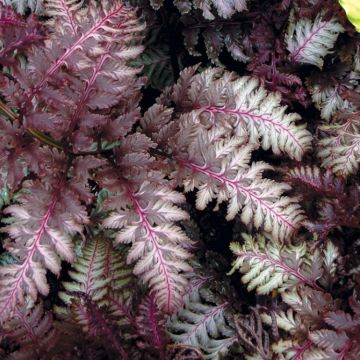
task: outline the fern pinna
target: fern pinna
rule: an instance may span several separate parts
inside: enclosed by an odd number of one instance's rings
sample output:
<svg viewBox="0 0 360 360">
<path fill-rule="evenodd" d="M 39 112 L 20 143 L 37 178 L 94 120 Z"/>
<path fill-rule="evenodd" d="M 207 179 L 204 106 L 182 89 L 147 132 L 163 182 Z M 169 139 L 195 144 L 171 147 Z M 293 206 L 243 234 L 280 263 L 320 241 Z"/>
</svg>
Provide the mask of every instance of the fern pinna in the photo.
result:
<svg viewBox="0 0 360 360">
<path fill-rule="evenodd" d="M 199 187 L 197 206 L 202 210 L 213 197 L 218 197 L 218 203 L 229 199 L 228 220 L 244 207 L 242 217 L 247 224 L 251 221 L 280 238 L 284 238 L 298 226 L 302 213 L 292 199 L 279 196 L 289 187 L 261 178 L 262 172 L 270 167 L 263 163 L 248 164 L 251 152 L 260 144 L 266 149 L 271 147 L 275 153 L 285 152 L 298 160 L 309 146 L 310 134 L 301 126 L 295 125 L 296 114 L 285 114 L 276 95 L 268 95 L 255 81 L 248 78 L 236 79 L 233 74 L 214 69 L 194 76 L 195 68 L 186 70 L 173 90 L 169 90 L 160 100 L 164 105 L 149 110 L 140 124 L 141 130 L 133 133 L 132 126 L 140 117 L 137 94 L 142 80 L 135 77 L 139 70 L 127 66 L 126 62 L 139 54 L 143 48 L 137 44 L 143 26 L 135 17 L 133 11 L 121 4 L 103 5 L 90 4 L 87 11 L 75 3 L 68 4 L 49 2 L 46 11 L 54 17 L 47 23 L 53 29 L 43 47 L 29 49 L 26 69 L 15 63 L 11 68 L 11 76 L 3 76 L 4 97 L 16 111 L 4 123 L 15 130 L 2 132 L 8 143 L 6 150 L 9 155 L 5 174 L 13 187 L 21 185 L 23 193 L 18 200 L 23 206 L 13 205 L 5 210 L 15 219 L 6 229 L 14 240 L 8 242 L 6 249 L 19 256 L 19 263 L 2 274 L 2 314 L 6 317 L 18 302 L 22 303 L 27 293 L 35 299 L 38 291 L 45 296 L 48 292 L 45 276 L 45 268 L 58 274 L 60 258 L 72 262 L 74 257 L 70 236 L 83 233 L 83 226 L 90 221 L 83 204 L 91 204 L 93 197 L 88 188 L 88 178 L 112 192 L 103 207 L 111 211 L 102 226 L 119 229 L 115 243 L 134 243 L 128 255 L 128 261 L 138 261 L 133 271 L 150 286 L 160 307 L 169 312 L 174 311 L 180 302 L 187 283 L 182 273 L 191 270 L 186 263 L 192 243 L 174 222 L 187 218 L 187 214 L 175 205 L 185 201 L 184 197 L 172 189 L 176 184 L 184 185 L 186 191 Z M 167 160 L 153 156 L 152 151 L 170 153 L 177 166 L 158 167 Z M 171 99 L 184 113 L 175 123 L 170 117 L 172 110 L 164 108 Z M 17 150 L 18 134 L 25 133 L 23 151 L 14 163 L 12 155 Z M 32 216 L 28 207 L 35 200 L 39 211 L 37 217 Z M 220 88 L 219 94 L 209 97 L 212 88 Z M 24 181 L 25 173 L 30 171 L 34 178 Z M 153 133 L 163 125 L 162 132 Z M 168 114 L 159 121 L 162 112 Z M 169 182 L 167 175 L 177 180 Z"/>
<path fill-rule="evenodd" d="M 360 44 L 340 5 L 330 0 L 208 0 L 204 1 L 118 0 L 57 0 L 35 1 L 1 0 L 0 11 L 0 206 L 3 214 L 0 259 L 0 358 L 11 359 L 272 359 L 359 359 L 359 242 L 357 238 L 360 190 L 358 182 Z M 233 228 L 233 242 L 227 241 Z"/>
</svg>

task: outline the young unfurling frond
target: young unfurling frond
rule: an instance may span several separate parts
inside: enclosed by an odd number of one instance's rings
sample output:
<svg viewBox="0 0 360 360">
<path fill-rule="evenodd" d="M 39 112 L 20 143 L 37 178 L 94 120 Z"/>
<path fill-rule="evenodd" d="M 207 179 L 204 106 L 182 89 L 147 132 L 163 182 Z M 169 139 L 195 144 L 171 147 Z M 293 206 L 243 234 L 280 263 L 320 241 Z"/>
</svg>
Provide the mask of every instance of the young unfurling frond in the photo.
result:
<svg viewBox="0 0 360 360">
<path fill-rule="evenodd" d="M 321 69 L 323 65 L 325 56 L 330 53 L 339 34 L 345 30 L 343 28 L 334 17 L 326 21 L 320 13 L 313 22 L 307 18 L 303 18 L 295 22 L 290 24 L 286 36 L 287 47 L 290 53 L 290 58 L 293 63 L 299 63 L 312 64 L 317 66 Z"/>
</svg>

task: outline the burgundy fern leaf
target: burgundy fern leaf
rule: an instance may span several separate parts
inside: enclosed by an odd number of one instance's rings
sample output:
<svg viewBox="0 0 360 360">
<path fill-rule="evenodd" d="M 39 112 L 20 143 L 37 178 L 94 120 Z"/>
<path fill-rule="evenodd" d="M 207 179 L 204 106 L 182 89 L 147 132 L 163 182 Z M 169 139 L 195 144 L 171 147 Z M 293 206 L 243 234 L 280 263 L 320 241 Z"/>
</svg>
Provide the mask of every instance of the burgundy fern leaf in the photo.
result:
<svg viewBox="0 0 360 360">
<path fill-rule="evenodd" d="M 138 314 L 136 318 L 137 327 L 139 335 L 141 335 L 144 341 L 144 342 L 141 346 L 143 349 L 148 347 L 150 351 L 155 348 L 157 350 L 163 352 L 169 340 L 165 330 L 165 319 L 157 307 L 153 296 L 150 295 L 143 300 L 139 306 L 138 310 Z"/>
<path fill-rule="evenodd" d="M 39 182 L 30 183 L 27 188 L 30 193 L 22 196 L 19 200 L 21 205 L 12 205 L 5 209 L 5 213 L 10 214 L 14 217 L 14 222 L 3 229 L 15 240 L 7 243 L 6 248 L 19 259 L 19 263 L 0 268 L 0 282 L 2 287 L 0 294 L 0 315 L 3 322 L 18 304 L 24 304 L 24 295 L 29 294 L 35 300 L 39 291 L 42 295 L 47 295 L 49 291 L 46 278 L 46 268 L 58 275 L 61 269 L 60 262 L 61 258 L 70 262 L 74 260 L 73 246 L 71 236 L 82 231 L 81 224 L 88 223 L 88 218 L 86 212 L 71 189 L 66 189 L 64 182 L 58 184 L 52 188 L 46 187 Z M 38 215 L 32 215 L 35 208 Z"/>
<path fill-rule="evenodd" d="M 35 44 L 40 44 L 44 37 L 44 32 L 40 23 L 34 15 L 30 16 L 25 20 L 14 11 L 11 7 L 3 5 L 3 3 L 0 3 L 0 36 L 1 40 L 0 57 L 0 64 L 7 66 L 11 66 L 15 64 L 14 54 L 23 52 L 23 51 L 28 49 Z"/>
<path fill-rule="evenodd" d="M 30 301 L 26 301 L 22 307 L 16 307 L 12 317 L 3 324 L 3 329 L 6 339 L 16 343 L 18 349 L 11 353 L 8 358 L 16 359 L 37 358 L 41 356 L 45 356 L 57 343 L 59 339 L 59 334 L 55 327 L 51 313 L 44 313 L 44 306 L 42 302 L 38 302 L 34 304 Z"/>
</svg>

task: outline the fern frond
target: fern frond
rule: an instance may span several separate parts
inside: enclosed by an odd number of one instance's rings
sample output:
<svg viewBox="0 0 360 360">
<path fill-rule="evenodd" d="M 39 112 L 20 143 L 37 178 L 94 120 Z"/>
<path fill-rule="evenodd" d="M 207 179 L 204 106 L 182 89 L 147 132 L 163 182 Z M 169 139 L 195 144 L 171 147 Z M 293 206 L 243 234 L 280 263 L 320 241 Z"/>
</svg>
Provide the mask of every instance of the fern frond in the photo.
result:
<svg viewBox="0 0 360 360">
<path fill-rule="evenodd" d="M 206 354 L 205 359 L 221 359 L 228 351 L 231 345 L 238 341 L 235 331 L 228 325 L 225 314 L 226 308 L 230 305 L 227 303 L 218 304 L 204 301 L 210 297 L 202 295 L 201 291 L 193 291 L 193 296 L 186 300 L 183 308 L 169 319 L 167 328 L 173 341 L 179 344 L 191 345 L 202 350 Z"/>
<path fill-rule="evenodd" d="M 203 1 L 191 0 L 175 0 L 174 3 L 176 5 L 180 12 L 184 14 L 189 12 L 193 8 L 202 10 L 204 17 L 209 20 L 213 20 L 215 17 L 211 12 L 211 6 L 215 7 L 220 17 L 226 18 L 230 18 L 235 12 L 239 12 L 243 11 L 247 9 L 247 0 L 207 0 Z M 151 6 L 157 11 L 163 4 L 164 0 L 150 0 Z"/>
<path fill-rule="evenodd" d="M 0 64 L 11 67 L 18 62 L 15 60 L 20 57 L 22 53 L 29 49 L 36 44 L 42 44 L 42 40 L 44 39 L 44 29 L 39 21 L 38 22 L 34 16 L 30 16 L 25 19 L 15 12 L 15 11 L 12 7 L 3 5 L 4 4 L 0 0 Z M 2 103 L 1 109 L 10 119 L 14 119 L 15 115 L 11 110 L 9 111 Z M 26 1 L 19 1 L 26 4 Z M 9 1 L 4 2 L 9 4 Z"/>
<path fill-rule="evenodd" d="M 295 339 L 298 344 L 293 347 L 295 358 L 318 359 L 322 359 L 357 358 L 360 353 L 360 348 L 357 339 L 360 320 L 358 316 L 359 312 L 355 308 L 353 316 L 343 311 L 336 310 L 338 305 L 332 298 L 330 294 L 313 290 L 305 286 L 301 286 L 295 291 L 290 291 L 282 294 L 283 299 L 291 308 L 286 313 L 283 311 L 278 312 L 275 316 L 278 326 L 291 334 L 291 339 Z M 276 351 L 285 354 L 291 349 L 288 346 L 291 342 L 286 342 L 278 345 Z M 262 313 L 262 318 L 267 325 L 272 321 L 269 315 Z M 329 324 L 333 329 L 326 328 Z M 350 303 L 356 299 L 350 298 Z M 309 339 L 304 342 L 304 338 Z"/>
<path fill-rule="evenodd" d="M 291 307 L 300 317 L 303 322 L 309 322 L 312 324 L 317 324 L 322 323 L 324 312 L 330 311 L 334 309 L 334 301 L 329 293 L 324 292 L 313 289 L 307 286 L 300 286 L 294 290 L 282 293 L 282 297 L 283 301 Z"/>
<path fill-rule="evenodd" d="M 327 324 L 331 326 L 337 330 L 355 330 L 360 324 L 360 319 L 359 314 L 358 314 L 353 317 L 348 313 L 345 313 L 344 311 L 338 310 L 340 311 L 330 312 L 325 316 L 325 320 Z"/>
<path fill-rule="evenodd" d="M 147 78 L 147 83 L 151 86 L 156 89 L 163 89 L 167 86 L 173 85 L 174 81 L 174 75 L 170 56 L 168 47 L 164 44 L 163 46 L 157 46 L 147 47 L 143 53 L 130 63 L 137 67 L 143 67 L 143 73 Z"/>
<path fill-rule="evenodd" d="M 218 204 L 224 201 L 229 201 L 226 220 L 232 220 L 241 210 L 241 219 L 245 224 L 254 223 L 256 228 L 263 227 L 266 232 L 271 232 L 274 238 L 283 239 L 290 235 L 299 225 L 303 217 L 302 212 L 294 200 L 280 195 L 289 188 L 287 184 L 277 183 L 271 180 L 262 178 L 263 171 L 272 168 L 267 164 L 260 162 L 249 164 L 251 153 L 255 146 L 248 144 L 242 146 L 243 140 L 239 138 L 233 138 L 228 140 L 216 139 L 217 135 L 212 132 L 201 132 L 195 126 L 196 136 L 193 144 L 190 144 L 188 151 L 189 155 L 178 156 L 177 161 L 181 167 L 176 175 L 182 182 L 186 191 L 191 191 L 195 188 L 198 188 L 196 205 L 198 209 L 204 209 L 211 200 L 216 198 Z M 183 146 L 180 141 L 183 139 L 187 141 L 192 138 L 184 130 L 179 139 L 179 146 Z"/>
<path fill-rule="evenodd" d="M 182 80 L 182 76 L 188 77 L 184 71 L 180 78 L 179 83 L 162 96 L 161 101 L 165 104 L 165 97 L 172 101 L 182 109 L 182 103 L 186 104 L 184 111 L 193 111 L 192 116 L 198 121 L 209 127 L 227 128 L 229 132 L 233 131 L 238 136 L 242 136 L 246 133 L 250 136 L 250 143 L 259 144 L 266 150 L 271 149 L 275 154 L 286 153 L 292 158 L 300 160 L 302 156 L 311 146 L 311 136 L 304 126 L 295 123 L 300 119 L 299 115 L 294 113 L 286 114 L 286 107 L 280 104 L 281 98 L 280 94 L 267 92 L 258 79 L 247 77 L 239 77 L 233 73 L 225 72 L 218 68 L 207 69 L 207 70 L 188 79 L 185 86 L 179 94 L 177 90 Z"/>
<path fill-rule="evenodd" d="M 251 354 L 246 354 L 245 356 L 246 360 L 268 360 L 272 359 L 272 352 L 270 348 L 270 339 L 269 334 L 263 327 L 259 311 L 255 308 L 251 308 L 251 314 L 247 316 L 241 316 L 243 317 L 236 316 L 234 320 L 235 327 L 240 339 L 240 341 L 244 346 Z"/>
<path fill-rule="evenodd" d="M 110 284 L 110 282 L 114 282 L 114 277 L 119 277 L 125 271 L 122 267 L 124 264 L 122 254 L 114 249 L 110 241 L 103 236 L 99 235 L 94 238 L 87 241 L 83 249 L 81 254 L 73 265 L 69 275 L 73 281 L 63 283 L 65 291 L 58 294 L 65 304 L 70 304 L 74 294 L 83 293 L 100 305 L 107 295 L 110 286 L 117 285 L 114 290 L 126 285 L 131 279 L 131 275 L 127 273 L 123 281 L 117 282 Z"/>
<path fill-rule="evenodd" d="M 310 339 L 313 343 L 322 348 L 326 349 L 324 355 L 325 355 L 324 359 L 330 357 L 330 353 L 333 353 L 332 356 L 338 355 L 341 356 L 340 353 L 335 353 L 335 351 L 340 351 L 345 355 L 351 347 L 351 343 L 348 337 L 345 332 L 338 332 L 331 330 L 323 329 L 321 330 L 314 331 L 310 333 Z M 314 355 L 313 351 L 313 355 L 309 355 L 310 360 Z"/>
<path fill-rule="evenodd" d="M 23 305 L 25 295 L 29 294 L 35 301 L 38 291 L 43 295 L 48 295 L 49 289 L 46 278 L 46 268 L 58 276 L 61 268 L 60 264 L 61 258 L 71 263 L 74 259 L 73 246 L 71 236 L 82 231 L 81 225 L 88 222 L 87 213 L 80 204 L 77 197 L 70 187 L 66 188 L 64 183 L 57 186 L 52 189 L 38 182 L 30 183 L 27 189 L 29 193 L 24 193 L 19 199 L 20 205 L 10 205 L 4 212 L 13 216 L 14 222 L 4 228 L 15 241 L 6 243 L 6 248 L 19 259 L 18 263 L 0 268 L 0 282 L 1 286 L 0 297 L 0 317 L 3 322 L 14 309 L 18 303 Z M 33 214 L 36 208 L 36 215 Z"/>
<path fill-rule="evenodd" d="M 72 32 L 77 29 L 76 34 L 67 34 L 67 39 L 65 44 L 62 30 L 63 22 L 63 15 L 67 8 L 66 4 L 63 6 L 65 10 L 60 12 L 60 17 L 55 19 L 55 27 L 59 31 L 53 33 L 52 44 L 45 51 L 37 52 L 30 57 L 29 61 L 35 63 L 41 62 L 40 58 L 48 60 L 46 66 L 35 69 L 31 80 L 32 85 L 26 96 L 26 101 L 28 101 L 39 93 L 40 89 L 44 93 L 44 89 L 62 66 L 72 64 L 76 65 L 78 63 L 85 74 L 87 68 L 93 69 L 93 61 L 87 61 L 87 57 L 79 52 L 80 49 L 84 51 L 89 50 L 93 54 L 102 56 L 107 44 L 114 44 L 117 40 L 121 45 L 134 38 L 144 29 L 144 25 L 134 19 L 138 19 L 132 9 L 128 8 L 122 3 L 119 0 L 111 4 L 106 2 L 94 9 L 95 4 L 91 3 L 86 13 L 82 12 L 81 16 L 77 17 L 77 13 L 83 11 L 70 1 L 69 5 L 74 13 L 73 15 L 66 17 Z M 97 40 L 101 38 L 101 42 L 93 40 Z"/>
<path fill-rule="evenodd" d="M 30 9 L 33 13 L 37 14 L 41 14 L 43 11 L 43 0 L 1 0 L 1 2 L 7 5 L 13 6 L 19 14 L 24 15 L 27 9 Z"/>
<path fill-rule="evenodd" d="M 139 335 L 141 335 L 145 343 L 145 347 L 148 347 L 150 351 L 154 349 L 164 351 L 166 346 L 168 342 L 168 336 L 165 330 L 165 324 L 166 322 L 164 317 L 157 307 L 153 296 L 147 296 L 141 303 L 138 309 L 138 313 L 136 319 L 136 323 Z"/>
<path fill-rule="evenodd" d="M 321 111 L 321 117 L 325 120 L 329 121 L 337 112 L 345 109 L 349 109 L 350 105 L 349 101 L 341 97 L 340 92 L 340 86 L 332 86 L 324 87 L 319 84 L 315 84 L 309 88 L 311 93 L 313 102 L 314 102 L 316 107 Z"/>
<path fill-rule="evenodd" d="M 69 30 L 72 35 L 76 35 L 78 30 L 78 26 L 74 14 L 81 8 L 83 4 L 83 0 L 46 0 L 45 7 L 45 15 L 50 16 L 50 17 L 54 16 L 59 19 L 61 18 L 63 24 L 63 28 Z"/>
<path fill-rule="evenodd" d="M 335 173 L 345 178 L 352 174 L 356 174 L 359 168 L 360 156 L 360 112 L 349 113 L 347 121 L 343 123 L 324 125 L 319 128 L 324 131 L 326 135 L 319 141 L 320 148 L 318 155 L 322 161 L 322 166 L 329 168 Z"/>
<path fill-rule="evenodd" d="M 301 320 L 299 316 L 292 310 L 294 309 L 289 309 L 286 311 L 280 311 L 276 313 L 275 314 L 276 325 L 281 329 L 285 330 L 285 331 L 289 332 L 293 331 L 298 328 L 301 327 Z M 268 325 L 272 325 L 273 320 L 271 316 L 270 315 L 266 313 L 262 313 L 261 316 L 262 321 Z"/>
<path fill-rule="evenodd" d="M 285 340 L 281 339 L 277 342 L 272 344 L 272 349 L 275 355 L 276 354 L 280 359 L 287 360 L 302 359 L 302 356 L 304 354 L 297 351 L 298 347 L 298 342 L 295 340 L 291 339 L 287 339 Z"/>
<path fill-rule="evenodd" d="M 242 62 L 247 62 L 250 58 L 245 54 L 247 53 L 245 45 L 243 30 L 231 21 L 220 23 L 214 26 L 214 23 L 206 20 L 198 13 L 191 13 L 181 17 L 181 22 L 185 25 L 182 32 L 184 39 L 184 43 L 191 56 L 200 56 L 203 54 L 197 49 L 201 49 L 200 39 L 202 38 L 205 46 L 206 53 L 212 63 L 218 66 L 223 66 L 219 58 L 219 55 L 223 54 L 223 50 L 227 50 L 230 55 L 236 60 Z"/>
<path fill-rule="evenodd" d="M 321 69 L 324 62 L 323 58 L 332 51 L 331 49 L 336 41 L 339 34 L 344 31 L 344 30 L 340 23 L 334 17 L 329 20 L 324 20 L 322 14 L 319 14 L 313 22 L 307 18 L 303 18 L 296 22 L 290 24 L 286 36 L 287 47 L 290 53 L 290 58 L 293 63 L 295 62 L 315 65 Z"/>
<path fill-rule="evenodd" d="M 132 271 L 125 263 L 124 255 L 119 251 L 114 248 L 110 240 L 106 238 L 103 234 L 100 234 L 87 241 L 76 261 L 73 265 L 69 275 L 72 281 L 63 282 L 64 291 L 59 292 L 59 296 L 68 308 L 59 307 L 55 307 L 55 310 L 61 317 L 81 325 L 86 332 L 89 328 L 89 315 L 85 311 L 84 302 L 80 300 L 76 302 L 75 300 L 81 295 L 95 303 L 100 307 L 104 306 L 108 306 L 108 313 L 111 314 L 120 321 L 121 317 L 128 316 L 127 307 L 132 296 L 130 288 L 130 284 L 132 280 Z"/>
<path fill-rule="evenodd" d="M 316 251 L 312 254 L 308 251 L 305 243 L 295 246 L 289 245 L 283 246 L 279 243 L 273 242 L 260 235 L 255 238 L 243 233 L 244 245 L 237 243 L 231 243 L 230 248 L 236 257 L 233 263 L 231 274 L 238 270 L 243 273 L 242 280 L 246 285 L 249 291 L 256 289 L 258 294 L 269 294 L 272 290 L 277 289 L 281 292 L 294 287 L 300 283 L 308 285 L 315 289 L 320 289 L 316 282 L 322 276 L 321 259 L 320 254 Z"/>
<path fill-rule="evenodd" d="M 290 169 L 286 175 L 286 180 L 294 184 L 301 184 L 317 192 L 321 193 L 335 196 L 338 194 L 344 193 L 344 183 L 341 178 L 337 178 L 329 171 L 322 171 L 319 167 L 315 166 L 301 166 Z"/>
<path fill-rule="evenodd" d="M 166 90 L 158 100 L 158 104 L 149 110 L 141 123 L 146 134 L 152 138 L 165 153 L 173 154 L 178 166 L 172 173 L 178 184 L 184 186 L 186 192 L 198 188 L 196 207 L 203 210 L 212 199 L 217 199 L 217 205 L 225 201 L 229 201 L 227 219 L 231 221 L 242 209 L 242 220 L 247 224 L 253 222 L 257 228 L 263 227 L 266 232 L 271 232 L 274 238 L 283 239 L 296 230 L 303 219 L 302 212 L 294 199 L 281 195 L 290 188 L 285 184 L 262 178 L 262 173 L 272 167 L 262 162 L 249 164 L 251 153 L 261 144 L 264 149 L 272 148 L 275 153 L 286 152 L 298 160 L 310 145 L 311 139 L 310 133 L 301 126 L 295 125 L 296 114 L 284 115 L 285 108 L 279 105 L 280 98 L 275 94 L 268 94 L 258 81 L 247 77 L 239 78 L 233 73 L 225 72 L 218 68 L 209 69 L 197 75 L 193 75 L 197 67 L 193 67 L 183 71 L 177 84 Z M 162 129 L 154 123 L 157 119 L 161 121 Z M 169 110 L 173 101 L 176 111 Z"/>
<path fill-rule="evenodd" d="M 102 342 L 107 351 L 109 358 L 129 359 L 124 348 L 124 343 L 120 337 L 117 325 L 108 317 L 106 312 L 101 308 L 85 294 L 80 294 L 80 298 L 74 300 L 73 305 L 83 313 L 83 317 L 86 318 L 87 326 L 86 331 L 92 338 Z"/>
<path fill-rule="evenodd" d="M 245 127 L 250 136 L 250 141 L 256 143 L 260 143 L 265 150 L 271 149 L 275 154 L 286 153 L 291 157 L 299 160 L 305 152 L 309 149 L 311 141 L 311 136 L 303 125 L 296 125 L 295 122 L 300 119 L 299 115 L 293 113 L 289 114 L 285 114 L 286 107 L 280 105 L 281 98 L 279 93 L 268 93 L 259 83 L 257 79 L 247 77 L 243 77 L 230 82 L 227 81 L 228 74 L 221 80 L 215 81 L 209 87 L 214 90 L 223 88 L 223 92 L 229 94 L 227 99 L 216 98 L 215 102 L 209 95 L 208 104 L 204 104 L 201 110 L 208 113 L 211 121 L 215 124 L 226 118 L 230 118 L 230 123 L 239 134 Z M 212 76 L 205 72 L 203 76 Z"/>
<path fill-rule="evenodd" d="M 25 302 L 23 306 L 15 308 L 12 317 L 3 324 L 2 332 L 6 339 L 16 343 L 20 348 L 9 355 L 6 359 L 35 359 L 46 356 L 46 355 L 56 344 L 58 340 L 58 333 L 53 323 L 52 314 L 48 312 L 45 313 L 43 303 L 40 301 L 34 304 L 31 300 Z"/>
<path fill-rule="evenodd" d="M 145 181 L 136 192 L 129 186 L 119 183 L 120 188 L 124 191 L 107 200 L 107 207 L 114 210 L 104 222 L 105 227 L 120 230 L 116 238 L 116 243 L 133 243 L 128 255 L 128 262 L 138 261 L 134 269 L 134 274 L 141 276 L 144 282 L 149 284 L 151 290 L 154 294 L 157 305 L 166 312 L 173 312 L 181 302 L 183 294 L 188 283 L 183 273 L 192 269 L 185 261 L 191 256 L 185 248 L 190 241 L 185 234 L 174 222 L 188 218 L 187 213 L 175 205 L 184 201 L 184 196 L 164 186 L 156 186 Z"/>
</svg>

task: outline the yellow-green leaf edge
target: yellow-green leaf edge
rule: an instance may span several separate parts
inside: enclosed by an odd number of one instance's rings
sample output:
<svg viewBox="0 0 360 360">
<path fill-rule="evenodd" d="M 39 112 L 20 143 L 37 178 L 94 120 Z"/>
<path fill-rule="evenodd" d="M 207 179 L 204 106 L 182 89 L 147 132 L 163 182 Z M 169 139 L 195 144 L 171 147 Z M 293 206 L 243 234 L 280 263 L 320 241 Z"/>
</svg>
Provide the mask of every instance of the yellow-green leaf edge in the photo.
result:
<svg viewBox="0 0 360 360">
<path fill-rule="evenodd" d="M 340 5 L 343 7 L 346 13 L 349 20 L 355 27 L 358 32 L 360 32 L 360 0 L 339 0 Z"/>
</svg>

